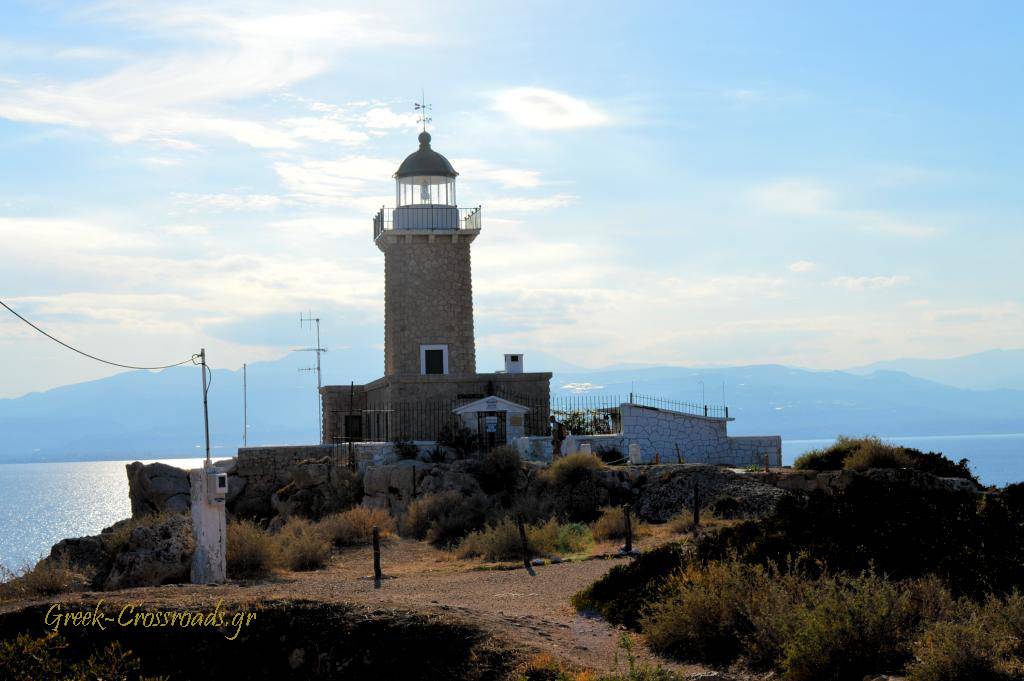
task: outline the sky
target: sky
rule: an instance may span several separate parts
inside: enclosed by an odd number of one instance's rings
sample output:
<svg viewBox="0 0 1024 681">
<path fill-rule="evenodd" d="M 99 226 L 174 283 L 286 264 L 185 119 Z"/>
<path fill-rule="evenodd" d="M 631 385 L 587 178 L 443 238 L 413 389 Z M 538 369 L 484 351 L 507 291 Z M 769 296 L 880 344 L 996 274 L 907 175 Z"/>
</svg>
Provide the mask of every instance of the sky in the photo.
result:
<svg viewBox="0 0 1024 681">
<path fill-rule="evenodd" d="M 703 366 L 773 363 L 835 370 L 898 357 L 949 357 L 995 348 L 1024 348 L 1023 83 L 1024 9 L 1019 3 L 858 2 L 408 2 L 5 2 L 0 12 L 0 298 L 53 334 L 89 352 L 123 363 L 151 365 L 180 361 L 204 346 L 218 368 L 277 358 L 311 341 L 298 316 L 308 310 L 322 318 L 326 374 L 354 357 L 383 357 L 383 257 L 372 242 L 371 215 L 394 200 L 393 171 L 418 144 L 414 103 L 424 91 L 432 110 L 433 145 L 459 170 L 459 202 L 482 206 L 483 231 L 472 247 L 478 369 L 497 369 L 502 352 L 527 352 L 528 371 L 553 358 L 588 367 L 633 363 Z M 0 398 L 101 377 L 118 371 L 73 355 L 7 315 L 0 317 Z"/>
</svg>

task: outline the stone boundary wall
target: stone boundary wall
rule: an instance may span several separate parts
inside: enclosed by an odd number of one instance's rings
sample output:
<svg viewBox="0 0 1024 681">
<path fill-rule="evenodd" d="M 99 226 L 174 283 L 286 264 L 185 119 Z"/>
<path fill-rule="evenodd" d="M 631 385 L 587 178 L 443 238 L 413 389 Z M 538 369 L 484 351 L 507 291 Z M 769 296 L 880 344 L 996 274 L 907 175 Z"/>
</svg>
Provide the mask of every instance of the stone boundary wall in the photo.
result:
<svg viewBox="0 0 1024 681">
<path fill-rule="evenodd" d="M 763 465 L 765 453 L 769 455 L 770 466 L 781 466 L 781 436 L 727 436 L 727 419 L 705 417 L 623 403 L 620 408 L 622 416 L 622 433 L 605 435 L 585 435 L 571 436 L 562 447 L 563 454 L 577 452 L 581 444 L 589 443 L 593 452 L 605 449 L 618 449 L 624 457 L 628 455 L 629 445 L 635 443 L 640 445 L 641 454 L 640 461 L 646 463 L 675 463 L 679 454 L 686 463 L 722 464 L 737 467 Z M 539 461 L 551 460 L 552 452 L 550 438 L 544 436 L 519 438 L 513 443 L 524 459 Z"/>
<path fill-rule="evenodd" d="M 782 467 L 782 445 L 781 436 L 729 436 L 729 441 L 731 446 L 732 456 L 736 466 L 763 465 L 765 455 L 769 455 L 769 465 L 775 467 Z"/>
</svg>

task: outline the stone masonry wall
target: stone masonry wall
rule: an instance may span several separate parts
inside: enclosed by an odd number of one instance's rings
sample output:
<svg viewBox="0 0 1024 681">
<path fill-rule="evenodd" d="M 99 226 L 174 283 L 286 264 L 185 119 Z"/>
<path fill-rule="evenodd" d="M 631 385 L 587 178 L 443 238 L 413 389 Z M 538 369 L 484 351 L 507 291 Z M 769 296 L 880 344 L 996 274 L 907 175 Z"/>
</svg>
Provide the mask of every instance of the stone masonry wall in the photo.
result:
<svg viewBox="0 0 1024 681">
<path fill-rule="evenodd" d="M 470 243 L 474 234 L 443 233 L 439 234 L 400 234 L 395 230 L 383 237 L 378 244 L 385 254 L 385 375 L 409 373 L 420 374 L 420 345 L 448 344 L 448 374 L 472 374 L 476 372 L 472 292 Z"/>
<path fill-rule="evenodd" d="M 658 454 L 662 461 L 674 461 L 676 456 L 677 445 L 683 458 L 686 462 L 720 463 L 732 464 L 732 454 L 726 430 L 727 420 L 688 415 L 655 408 L 626 404 L 620 406 L 622 434 L 630 443 L 640 444 L 642 462 L 652 462 Z"/>
<path fill-rule="evenodd" d="M 769 466 L 782 466 L 782 449 L 781 436 L 730 436 L 729 438 L 734 464 L 738 466 L 757 465 L 763 465 L 765 455 L 769 455 Z"/>
</svg>

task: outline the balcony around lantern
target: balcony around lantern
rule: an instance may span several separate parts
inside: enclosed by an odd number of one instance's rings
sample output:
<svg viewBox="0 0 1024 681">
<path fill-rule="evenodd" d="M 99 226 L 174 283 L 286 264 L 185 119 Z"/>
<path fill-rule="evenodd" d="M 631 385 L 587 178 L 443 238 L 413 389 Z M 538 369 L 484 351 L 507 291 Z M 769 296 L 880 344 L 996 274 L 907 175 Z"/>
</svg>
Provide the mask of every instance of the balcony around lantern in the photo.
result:
<svg viewBox="0 0 1024 681">
<path fill-rule="evenodd" d="M 374 240 L 378 239 L 384 232 L 389 230 L 434 232 L 439 231 L 474 230 L 479 231 L 481 227 L 481 207 L 467 208 L 459 208 L 450 205 L 430 204 L 403 205 L 395 209 L 382 207 L 373 219 Z"/>
</svg>

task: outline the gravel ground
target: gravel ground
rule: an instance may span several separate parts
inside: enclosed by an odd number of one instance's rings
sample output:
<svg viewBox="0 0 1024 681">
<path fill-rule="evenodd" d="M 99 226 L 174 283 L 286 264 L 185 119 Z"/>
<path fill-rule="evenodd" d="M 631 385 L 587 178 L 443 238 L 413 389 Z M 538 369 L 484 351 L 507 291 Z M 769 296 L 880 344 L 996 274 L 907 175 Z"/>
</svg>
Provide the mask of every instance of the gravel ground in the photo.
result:
<svg viewBox="0 0 1024 681">
<path fill-rule="evenodd" d="M 576 614 L 568 600 L 574 593 L 601 577 L 613 566 L 627 560 L 616 556 L 537 566 L 532 577 L 520 566 L 482 567 L 479 563 L 454 559 L 451 554 L 412 540 L 391 540 L 382 547 L 382 566 L 385 578 L 381 589 L 374 589 L 372 577 L 372 554 L 369 547 L 352 548 L 336 555 L 326 569 L 303 573 L 284 572 L 263 582 L 238 582 L 209 587 L 182 585 L 131 589 L 115 592 L 70 594 L 60 599 L 63 603 L 89 603 L 103 597 L 110 604 L 129 601 L 159 607 L 209 607 L 222 597 L 230 604 L 243 604 L 269 600 L 307 600 L 358 604 L 373 608 L 389 608 L 444 615 L 472 624 L 503 640 L 527 657 L 544 651 L 579 667 L 604 672 L 625 668 L 625 656 L 618 642 L 625 631 L 610 626 L 599 618 Z M 697 665 L 679 665 L 654 656 L 636 639 L 634 653 L 640 661 L 661 665 L 689 675 L 709 671 Z M 0 612 L 14 610 L 20 604 L 8 603 L 0 607 Z M 713 676 L 697 678 L 733 678 Z"/>
</svg>

